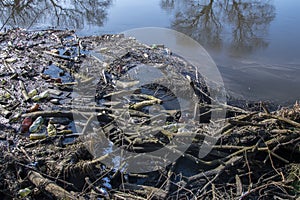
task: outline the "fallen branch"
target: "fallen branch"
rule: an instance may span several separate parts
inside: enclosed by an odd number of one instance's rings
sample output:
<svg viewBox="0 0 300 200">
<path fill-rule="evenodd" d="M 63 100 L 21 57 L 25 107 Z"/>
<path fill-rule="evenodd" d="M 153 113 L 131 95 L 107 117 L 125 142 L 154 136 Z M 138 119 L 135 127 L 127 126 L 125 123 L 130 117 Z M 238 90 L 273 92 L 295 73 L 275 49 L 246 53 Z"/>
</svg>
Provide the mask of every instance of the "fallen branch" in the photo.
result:
<svg viewBox="0 0 300 200">
<path fill-rule="evenodd" d="M 298 128 L 300 128 L 300 123 L 294 121 L 284 117 L 274 115 L 270 114 L 261 114 L 264 116 L 271 118 L 277 119 L 281 121 L 289 124 Z"/>
<path fill-rule="evenodd" d="M 156 199 L 165 199 L 167 195 L 167 192 L 161 189 L 149 186 L 139 185 L 132 184 L 128 183 L 125 183 L 120 186 L 121 191 L 122 190 L 127 191 L 132 191 L 138 194 L 147 196 L 147 200 L 150 197 Z"/>
<path fill-rule="evenodd" d="M 237 156 L 230 159 L 222 165 L 221 165 L 214 169 L 197 174 L 193 176 L 189 177 L 188 182 L 191 182 L 199 180 L 199 179 L 208 177 L 214 175 L 220 175 L 226 168 L 227 167 L 234 165 L 234 164 L 242 159 L 242 156 Z"/>
<path fill-rule="evenodd" d="M 28 174 L 28 179 L 37 187 L 43 187 L 45 190 L 46 191 L 52 194 L 55 198 L 60 199 L 77 199 L 76 196 L 73 195 L 64 189 L 48 179 L 43 177 L 42 175 L 34 171 L 29 171 Z"/>
<path fill-rule="evenodd" d="M 68 111 L 62 111 L 53 110 L 49 111 L 40 111 L 29 113 L 22 114 L 22 118 L 29 117 L 35 118 L 40 116 L 45 117 L 64 117 L 73 118 L 73 116 L 84 115 L 96 115 L 96 116 L 100 114 L 101 116 L 101 113 L 93 112 L 84 112 L 72 110 Z"/>
</svg>

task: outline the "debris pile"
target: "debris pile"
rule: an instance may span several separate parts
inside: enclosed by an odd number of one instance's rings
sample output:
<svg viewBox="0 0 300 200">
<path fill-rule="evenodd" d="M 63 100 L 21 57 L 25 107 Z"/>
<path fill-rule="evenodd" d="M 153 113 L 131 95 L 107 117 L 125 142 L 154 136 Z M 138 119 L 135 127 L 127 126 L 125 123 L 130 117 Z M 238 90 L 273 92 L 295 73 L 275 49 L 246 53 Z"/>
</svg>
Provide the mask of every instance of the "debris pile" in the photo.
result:
<svg viewBox="0 0 300 200">
<path fill-rule="evenodd" d="M 204 80 L 191 65 L 162 45 L 147 46 L 123 35 L 111 35 L 79 37 L 72 31 L 62 30 L 28 31 L 20 29 L 14 29 L 0 34 L 0 107 L 1 111 L 0 122 L 0 199 L 98 199 L 255 199 L 259 197 L 263 199 L 294 199 L 300 196 L 300 107 L 297 103 L 292 107 L 271 111 L 263 102 L 254 108 L 222 105 L 218 108 L 212 105 Z M 146 171 L 142 173 L 132 173 L 126 170 L 126 161 L 122 161 L 117 167 L 106 165 L 108 160 L 116 159 L 111 157 L 111 145 L 139 154 L 155 151 L 169 144 L 174 140 L 192 136 L 192 143 L 187 144 L 187 150 L 178 156 L 177 160 L 154 171 Z M 143 85 L 131 91 L 139 82 L 124 75 L 131 71 L 145 70 L 153 66 L 160 69 L 167 77 L 165 84 L 156 83 Z M 186 119 L 175 94 L 168 88 L 161 86 L 166 84 L 179 91 L 182 96 L 197 104 L 196 111 L 200 111 L 199 121 L 191 121 Z M 226 118 L 217 129 L 211 129 L 209 125 L 211 110 L 220 108 L 227 110 Z M 199 153 L 203 144 L 211 147 L 210 153 L 202 158 Z M 157 159 L 162 163 L 169 156 L 166 152 Z M 191 87 L 197 96 L 190 94 L 186 87 Z M 108 139 L 106 143 L 100 142 L 104 138 Z M 148 162 L 141 165 L 156 165 Z M 126 116 L 126 122 L 120 118 Z"/>
</svg>

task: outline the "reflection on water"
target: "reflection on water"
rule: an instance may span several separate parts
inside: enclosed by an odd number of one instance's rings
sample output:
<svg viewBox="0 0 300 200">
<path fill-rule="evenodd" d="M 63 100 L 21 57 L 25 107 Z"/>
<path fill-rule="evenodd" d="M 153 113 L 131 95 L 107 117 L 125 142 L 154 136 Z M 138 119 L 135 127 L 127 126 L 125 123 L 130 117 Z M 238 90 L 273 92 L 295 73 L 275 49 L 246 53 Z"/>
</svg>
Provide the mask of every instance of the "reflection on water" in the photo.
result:
<svg viewBox="0 0 300 200">
<path fill-rule="evenodd" d="M 275 8 L 272 2 L 268 0 L 245 0 L 243 1 L 231 0 L 160 0 L 159 4 L 162 9 L 166 11 L 171 18 L 171 28 L 186 34 L 199 42 L 206 47 L 218 50 L 225 46 L 236 55 L 243 53 L 248 53 L 258 48 L 263 48 L 268 46 L 268 42 L 265 40 L 270 24 L 275 18 Z M 1 13 L 0 18 L 0 22 L 10 27 L 20 26 L 26 28 L 47 26 L 61 28 L 85 29 L 87 25 L 102 27 L 107 16 L 107 10 L 112 4 L 112 0 L 91 0 L 87 1 L 81 0 L 67 0 L 63 1 L 53 0 L 5 0 L 0 2 L 0 7 Z M 122 5 L 138 4 L 138 2 L 125 0 L 114 3 Z M 145 25 L 156 13 L 151 16 L 141 16 Z M 133 12 L 139 12 L 141 7 L 137 7 Z M 125 15 L 131 15 L 125 9 L 123 11 Z"/>
<path fill-rule="evenodd" d="M 275 17 L 275 8 L 273 4 L 268 1 L 252 0 L 237 1 L 235 0 L 202 0 L 198 1 L 184 0 L 161 0 L 161 7 L 169 12 L 173 15 L 172 23 L 171 27 L 192 37 L 205 46 L 218 50 L 230 40 L 229 49 L 235 53 L 239 53 L 252 51 L 258 48 L 264 48 L 269 44 L 265 39 L 270 23 Z"/>
<path fill-rule="evenodd" d="M 79 35 L 86 35 L 110 33 L 118 33 L 132 28 L 151 27 L 162 27 L 171 28 L 189 35 L 206 48 L 218 66 L 227 90 L 246 99 L 258 100 L 263 99 L 275 100 L 282 102 L 289 100 L 293 101 L 300 98 L 300 42 L 299 38 L 300 32 L 299 20 L 300 22 L 300 0 L 164 0 L 64 0 L 1 0 L 0 5 L 0 30 L 3 25 L 8 27 L 39 28 L 45 28 L 49 27 L 77 29 Z M 185 41 L 176 41 L 184 45 Z"/>
<path fill-rule="evenodd" d="M 209 52 L 217 64 L 224 80 L 225 86 L 230 93 L 246 99 L 257 100 L 270 100 L 283 104 L 289 104 L 300 98 L 300 43 L 297 35 L 300 35 L 300 29 L 298 25 L 300 18 L 300 14 L 298 10 L 300 3 L 298 0 L 288 0 L 284 2 L 277 0 L 165 0 L 161 0 L 160 5 L 171 17 L 170 27 L 186 34 L 190 36 L 202 44 Z"/>
<path fill-rule="evenodd" d="M 102 26 L 107 14 L 106 10 L 111 4 L 111 0 L 66 0 L 62 1 L 54 0 L 5 0 L 0 2 L 0 8 L 1 12 L 0 19 L 1 24 L 11 27 L 18 27 L 31 28 L 33 24 L 37 25 L 38 23 L 40 27 L 46 26 L 50 26 L 60 28 L 68 28 L 79 29 L 83 28 L 85 24 L 93 24 L 98 26 Z"/>
</svg>

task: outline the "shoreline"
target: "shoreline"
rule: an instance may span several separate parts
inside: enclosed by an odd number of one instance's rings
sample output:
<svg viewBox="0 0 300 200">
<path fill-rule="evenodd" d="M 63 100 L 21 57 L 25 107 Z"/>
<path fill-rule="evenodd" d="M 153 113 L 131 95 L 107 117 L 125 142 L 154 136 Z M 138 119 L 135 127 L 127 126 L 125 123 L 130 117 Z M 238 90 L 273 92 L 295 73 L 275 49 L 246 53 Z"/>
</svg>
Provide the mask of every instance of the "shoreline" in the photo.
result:
<svg viewBox="0 0 300 200">
<path fill-rule="evenodd" d="M 157 171 L 135 174 L 105 166 L 107 156 L 93 153 L 97 147 L 100 132 L 116 146 L 124 145 L 125 150 L 140 153 L 151 152 L 169 144 L 175 138 L 187 137 L 177 128 L 167 129 L 165 125 L 191 125 L 191 121 L 184 121 L 176 106 L 163 113 L 145 110 L 149 106 L 161 105 L 168 106 L 167 101 L 154 92 L 153 86 L 147 86 L 133 92 L 129 89 L 138 83 L 131 80 L 121 79 L 122 75 L 139 65 L 148 66 L 157 65 L 171 74 L 176 82 L 173 86 L 179 89 L 182 85 L 181 67 L 187 65 L 183 60 L 168 54 L 163 47 L 149 47 L 123 35 L 108 35 L 85 37 L 79 37 L 72 31 L 62 30 L 29 31 L 18 29 L 12 29 L 0 35 L 1 80 L 1 117 L 0 154 L 1 162 L 0 195 L 5 199 L 18 198 L 41 199 L 76 199 L 92 198 L 115 199 L 161 199 L 181 197 L 194 198 L 209 198 L 219 196 L 216 198 L 255 198 L 263 191 L 268 198 L 274 195 L 291 198 L 299 196 L 300 151 L 299 141 L 300 125 L 300 106 L 296 104 L 290 108 L 276 109 L 276 105 L 251 102 L 249 104 L 241 102 L 226 106 L 227 117 L 223 125 L 219 127 L 219 134 L 215 139 L 211 153 L 203 158 L 198 157 L 198 151 L 207 136 L 213 137 L 206 124 L 193 124 L 194 137 L 188 149 L 173 163 Z M 128 104 L 131 111 L 129 118 L 138 124 L 156 123 L 156 116 L 164 116 L 167 121 L 158 125 L 159 131 L 155 136 L 140 137 L 149 130 L 142 129 L 138 132 L 117 131 L 114 122 L 123 108 L 118 101 L 127 95 L 129 96 Z M 210 109 L 221 109 L 217 107 L 211 107 L 208 99 L 199 96 L 199 109 L 209 112 L 202 119 L 210 121 Z M 157 91 L 174 100 L 174 94 L 169 95 L 169 89 L 155 86 Z M 206 85 L 198 84 L 195 90 L 205 91 Z M 264 177 L 267 181 L 262 181 L 259 177 Z M 154 163 L 145 163 L 145 167 Z M 97 54 L 90 54 L 96 49 Z"/>
</svg>

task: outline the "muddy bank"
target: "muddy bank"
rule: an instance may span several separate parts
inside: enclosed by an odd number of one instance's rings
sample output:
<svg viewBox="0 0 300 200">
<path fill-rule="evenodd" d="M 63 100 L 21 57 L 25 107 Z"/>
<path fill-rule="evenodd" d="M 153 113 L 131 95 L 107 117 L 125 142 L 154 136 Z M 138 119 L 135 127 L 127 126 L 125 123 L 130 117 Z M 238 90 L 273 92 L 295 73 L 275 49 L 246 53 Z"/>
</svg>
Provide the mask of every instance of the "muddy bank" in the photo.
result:
<svg viewBox="0 0 300 200">
<path fill-rule="evenodd" d="M 266 199 L 275 198 L 294 199 L 299 197 L 300 115 L 299 104 L 278 110 L 271 104 L 230 100 L 230 105 L 213 105 L 202 75 L 196 73 L 193 67 L 183 59 L 173 55 L 171 50 L 161 44 L 149 46 L 140 43 L 133 38 L 127 38 L 122 35 L 109 35 L 86 37 L 77 37 L 73 31 L 47 30 L 33 32 L 17 29 L 0 34 L 1 123 L 0 142 L 0 196 L 4 199 L 128 199 L 248 199 L 259 198 Z M 176 151 L 178 146 L 167 149 L 164 154 L 151 158 L 151 162 L 141 160 L 139 165 L 145 172 L 133 173 L 125 167 L 129 161 L 135 162 L 136 157 L 131 157 L 124 161 L 113 154 L 112 145 L 138 155 L 153 152 L 171 144 L 186 146 L 185 152 Z M 160 79 L 157 83 L 139 85 L 141 81 L 157 74 L 146 70 L 153 67 L 165 75 L 166 79 Z M 211 113 L 217 109 L 226 111 L 226 120 L 211 126 Z M 203 158 L 199 153 L 203 144 L 212 147 L 210 153 Z M 188 101 L 187 111 L 183 110 L 180 102 L 182 99 Z M 147 73 L 138 81 L 132 78 L 141 72 Z M 168 164 L 167 159 L 174 154 L 178 157 L 174 162 Z M 157 165 L 157 171 L 147 171 L 149 166 Z M 174 90 L 179 91 L 180 97 L 175 94 Z M 191 138 L 191 144 L 186 142 Z"/>
</svg>

